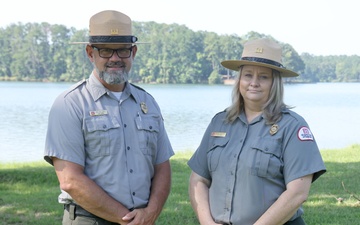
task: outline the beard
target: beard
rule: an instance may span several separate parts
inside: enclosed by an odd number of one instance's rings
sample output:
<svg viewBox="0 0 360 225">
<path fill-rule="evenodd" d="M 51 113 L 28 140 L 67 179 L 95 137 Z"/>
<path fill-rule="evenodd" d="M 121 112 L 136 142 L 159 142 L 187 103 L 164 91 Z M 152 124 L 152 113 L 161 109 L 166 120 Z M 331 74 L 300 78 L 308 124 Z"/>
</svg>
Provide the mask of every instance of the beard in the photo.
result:
<svg viewBox="0 0 360 225">
<path fill-rule="evenodd" d="M 120 84 L 125 83 L 128 79 L 128 71 L 125 70 L 125 66 L 125 64 L 121 62 L 116 62 L 114 63 L 110 63 L 106 64 L 106 67 L 119 66 L 117 67 L 121 66 L 124 67 L 124 70 L 120 71 L 117 71 L 107 72 L 106 69 L 102 71 L 101 71 L 93 64 L 95 69 L 99 76 L 99 78 L 106 82 L 108 84 L 112 85 L 116 84 Z"/>
</svg>

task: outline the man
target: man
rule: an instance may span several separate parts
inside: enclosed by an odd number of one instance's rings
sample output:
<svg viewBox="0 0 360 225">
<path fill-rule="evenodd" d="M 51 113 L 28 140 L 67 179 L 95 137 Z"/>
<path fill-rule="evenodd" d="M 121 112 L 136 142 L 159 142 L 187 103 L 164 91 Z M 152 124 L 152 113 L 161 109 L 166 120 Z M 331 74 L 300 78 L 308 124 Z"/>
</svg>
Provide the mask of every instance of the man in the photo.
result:
<svg viewBox="0 0 360 225">
<path fill-rule="evenodd" d="M 170 192 L 171 178 L 171 171 L 169 159 L 174 153 L 165 130 L 161 113 L 159 107 L 154 98 L 142 89 L 128 82 L 128 75 L 137 52 L 136 37 L 132 35 L 131 20 L 128 16 L 120 12 L 107 10 L 98 13 L 91 17 L 89 28 L 89 40 L 86 44 L 87 55 L 94 68 L 89 78 L 80 82 L 60 95 L 55 101 L 50 111 L 44 159 L 54 166 L 60 184 L 61 192 L 59 196 L 59 202 L 64 204 L 63 224 L 154 224 L 162 209 Z"/>
</svg>

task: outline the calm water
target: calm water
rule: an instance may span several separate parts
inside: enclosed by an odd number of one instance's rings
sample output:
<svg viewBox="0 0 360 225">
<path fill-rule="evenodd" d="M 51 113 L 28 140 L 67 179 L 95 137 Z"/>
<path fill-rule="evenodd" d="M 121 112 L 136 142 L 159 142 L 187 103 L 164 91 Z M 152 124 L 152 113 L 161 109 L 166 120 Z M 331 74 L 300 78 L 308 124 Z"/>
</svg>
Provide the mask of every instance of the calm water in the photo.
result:
<svg viewBox="0 0 360 225">
<path fill-rule="evenodd" d="M 42 160 L 48 113 L 56 96 L 72 85 L 68 83 L 32 83 L 10 82 L 0 82 L 0 162 L 10 162 L 33 161 Z M 298 84 L 285 86 L 285 101 L 288 105 L 295 106 L 294 110 L 303 116 L 309 124 L 321 149 L 340 148 L 355 144 L 360 143 L 360 134 L 358 130 L 360 126 L 360 83 L 320 83 L 318 84 Z M 221 85 L 217 86 L 197 85 L 140 85 L 155 97 L 161 107 L 169 137 L 173 145 L 175 151 L 190 150 L 196 149 L 208 124 L 215 113 L 220 111 L 230 104 L 231 87 Z"/>
</svg>

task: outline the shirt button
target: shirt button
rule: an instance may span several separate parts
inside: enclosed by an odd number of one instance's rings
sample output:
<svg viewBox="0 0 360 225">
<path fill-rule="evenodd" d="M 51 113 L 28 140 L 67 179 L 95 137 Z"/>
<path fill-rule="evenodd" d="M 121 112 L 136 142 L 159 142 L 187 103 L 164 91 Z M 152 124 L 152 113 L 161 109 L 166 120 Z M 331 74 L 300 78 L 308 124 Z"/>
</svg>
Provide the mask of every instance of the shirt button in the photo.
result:
<svg viewBox="0 0 360 225">
<path fill-rule="evenodd" d="M 135 196 L 135 192 L 132 192 L 132 195 Z"/>
<path fill-rule="evenodd" d="M 127 150 L 130 150 L 130 146 L 127 146 Z"/>
<path fill-rule="evenodd" d="M 149 129 L 152 129 L 152 126 L 149 126 Z"/>
<path fill-rule="evenodd" d="M 103 125 L 104 130 L 107 126 L 105 125 Z"/>
<path fill-rule="evenodd" d="M 133 171 L 134 170 L 130 169 L 130 173 L 133 173 Z"/>
<path fill-rule="evenodd" d="M 125 129 L 127 126 L 125 123 L 124 125 Z"/>
</svg>

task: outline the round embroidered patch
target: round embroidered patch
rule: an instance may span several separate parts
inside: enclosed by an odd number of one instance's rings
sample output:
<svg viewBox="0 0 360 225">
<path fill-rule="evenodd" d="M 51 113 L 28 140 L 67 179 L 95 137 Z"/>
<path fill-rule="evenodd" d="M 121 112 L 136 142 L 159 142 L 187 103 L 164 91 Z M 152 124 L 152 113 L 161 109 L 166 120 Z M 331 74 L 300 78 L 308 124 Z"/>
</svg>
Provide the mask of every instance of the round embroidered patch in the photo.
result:
<svg viewBox="0 0 360 225">
<path fill-rule="evenodd" d="M 308 127 L 301 127 L 298 132 L 298 136 L 299 140 L 304 141 L 313 141 L 314 139 L 312 133 Z"/>
</svg>

